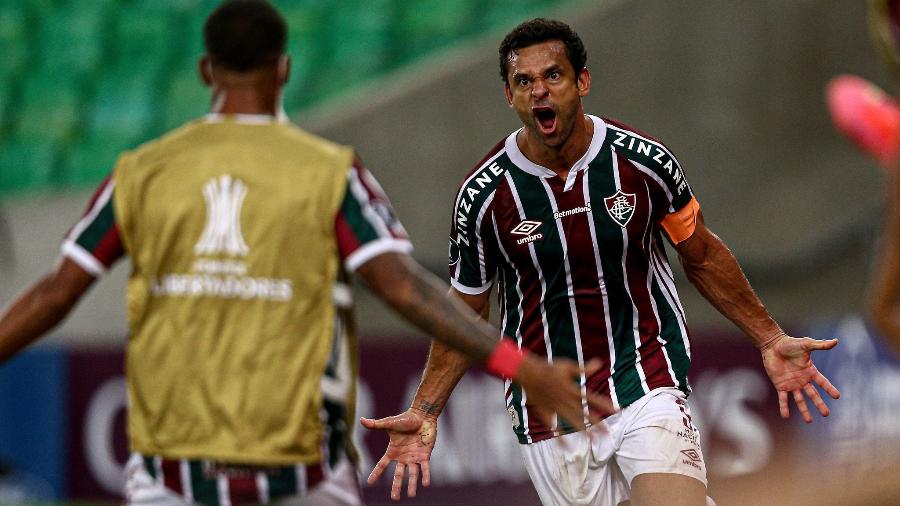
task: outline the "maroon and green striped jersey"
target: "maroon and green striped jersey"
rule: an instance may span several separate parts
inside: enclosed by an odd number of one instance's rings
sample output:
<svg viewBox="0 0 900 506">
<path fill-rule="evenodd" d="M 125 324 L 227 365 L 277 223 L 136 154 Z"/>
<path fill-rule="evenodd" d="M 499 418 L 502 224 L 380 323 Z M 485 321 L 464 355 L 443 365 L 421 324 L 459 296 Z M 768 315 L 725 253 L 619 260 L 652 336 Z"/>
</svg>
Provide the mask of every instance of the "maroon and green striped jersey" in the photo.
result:
<svg viewBox="0 0 900 506">
<path fill-rule="evenodd" d="M 687 373 L 690 361 L 690 344 L 685 318 L 662 242 L 663 232 L 676 244 L 692 234 L 698 207 L 678 161 L 664 144 L 621 123 L 590 116 L 594 124 L 593 138 L 584 157 L 574 164 L 565 181 L 526 158 L 516 144 L 516 131 L 500 142 L 462 183 L 455 202 L 450 243 L 450 274 L 452 287 L 466 294 L 483 294 L 497 279 L 503 334 L 538 356 L 571 358 L 581 364 L 598 357 L 604 367 L 593 376 L 581 378 L 582 392 L 593 391 L 609 397 L 617 408 L 624 408 L 655 388 L 676 387 L 688 394 Z M 523 390 L 506 381 L 506 402 L 519 442 L 530 443 L 572 431 L 571 426 L 537 423 Z"/>
</svg>

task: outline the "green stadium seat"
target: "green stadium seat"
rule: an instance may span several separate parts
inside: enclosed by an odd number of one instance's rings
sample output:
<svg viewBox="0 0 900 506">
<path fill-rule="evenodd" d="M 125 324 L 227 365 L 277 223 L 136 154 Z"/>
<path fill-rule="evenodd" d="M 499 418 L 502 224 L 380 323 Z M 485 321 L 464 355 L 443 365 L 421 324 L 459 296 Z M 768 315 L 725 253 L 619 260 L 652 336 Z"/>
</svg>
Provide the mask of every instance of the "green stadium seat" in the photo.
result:
<svg viewBox="0 0 900 506">
<path fill-rule="evenodd" d="M 180 71 L 170 80 L 168 92 L 163 100 L 162 125 L 163 130 L 170 130 L 179 126 L 190 120 L 198 118 L 208 111 L 210 104 L 210 91 L 201 82 L 195 63 L 191 62 L 185 62 L 179 66 Z"/>
<path fill-rule="evenodd" d="M 7 193 L 12 191 L 50 186 L 51 184 L 57 157 L 57 149 L 53 144 L 49 143 L 34 142 L 13 139 L 5 141 L 0 148 L 0 193 Z"/>
<path fill-rule="evenodd" d="M 128 9 L 119 13 L 115 51 L 115 60 L 121 64 L 125 63 L 132 64 L 139 62 L 142 72 L 149 73 L 154 73 L 160 70 L 170 56 L 170 52 L 176 46 L 172 43 L 177 39 L 176 20 L 172 13 L 164 11 L 136 9 Z"/>
<path fill-rule="evenodd" d="M 113 72 L 106 74 L 98 86 L 93 99 L 87 110 L 87 130 L 90 135 L 102 138 L 111 135 L 136 139 L 143 136 L 156 118 L 158 109 L 155 99 L 154 84 L 149 77 L 139 73 L 139 69 L 133 68 L 129 74 L 125 68 L 121 73 Z"/>
<path fill-rule="evenodd" d="M 57 74 L 48 72 L 39 72 L 28 76 L 24 84 L 14 129 L 15 132 L 20 138 L 46 142 L 63 141 L 71 136 L 80 119 L 80 106 L 81 98 L 77 91 L 70 87 L 61 86 Z"/>
<path fill-rule="evenodd" d="M 460 38 L 476 27 L 476 16 L 480 14 L 484 2 L 476 2 L 472 0 L 449 2 L 438 0 L 424 0 L 417 2 L 401 2 L 403 7 L 397 20 L 396 36 L 402 41 L 401 51 L 405 60 L 446 45 Z"/>
<path fill-rule="evenodd" d="M 123 151 L 137 146 L 127 138 L 88 138 L 73 148 L 70 152 L 63 164 L 63 171 L 61 183 L 73 186 L 93 185 L 105 178 L 112 170 L 118 155 Z"/>
<path fill-rule="evenodd" d="M 3 55 L 0 59 L 0 72 L 20 71 L 25 65 L 29 52 L 27 37 L 26 14 L 24 7 L 16 3 L 0 3 L 0 45 Z"/>
<path fill-rule="evenodd" d="M 43 68 L 69 74 L 89 71 L 97 67 L 103 55 L 103 40 L 98 34 L 98 29 L 103 26 L 106 11 L 102 6 L 89 3 L 78 3 L 53 11 L 53 15 L 46 19 L 41 20 L 40 40 Z"/>
</svg>

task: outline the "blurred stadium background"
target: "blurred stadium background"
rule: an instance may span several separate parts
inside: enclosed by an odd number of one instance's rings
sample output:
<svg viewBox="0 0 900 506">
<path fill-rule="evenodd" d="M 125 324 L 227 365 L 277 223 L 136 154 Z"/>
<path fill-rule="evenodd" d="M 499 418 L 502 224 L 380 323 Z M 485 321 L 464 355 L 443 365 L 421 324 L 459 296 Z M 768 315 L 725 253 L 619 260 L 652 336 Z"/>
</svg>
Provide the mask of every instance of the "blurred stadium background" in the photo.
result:
<svg viewBox="0 0 900 506">
<path fill-rule="evenodd" d="M 832 131 L 824 105 L 822 88 L 833 75 L 850 72 L 895 90 L 866 33 L 865 2 L 846 0 L 667 1 L 663 0 L 288 0 L 276 2 L 289 22 L 293 74 L 285 95 L 286 110 L 301 126 L 355 147 L 385 187 L 418 248 L 414 256 L 443 278 L 450 210 L 457 183 L 488 148 L 518 125 L 503 99 L 496 67 L 496 48 L 503 35 L 518 22 L 539 14 L 571 22 L 586 41 L 594 85 L 585 107 L 591 113 L 615 117 L 664 139 L 681 159 L 710 224 L 733 249 L 770 311 L 794 333 L 842 338 L 841 346 L 816 361 L 844 393 L 829 419 L 807 426 L 778 420 L 774 396 L 753 349 L 681 279 L 681 293 L 692 325 L 695 353 L 693 409 L 704 434 L 712 496 L 721 504 L 899 504 L 894 464 L 900 461 L 900 372 L 881 339 L 864 321 L 863 302 L 883 201 L 880 172 Z M 4 305 L 56 260 L 60 239 L 79 216 L 93 188 L 110 170 L 117 154 L 205 112 L 209 99 L 196 74 L 203 19 L 218 2 L 207 0 L 0 0 L 0 305 Z M 123 264 L 98 285 L 73 317 L 40 345 L 0 369 L 0 504 L 64 501 L 116 501 L 125 457 L 121 355 L 126 333 L 122 292 L 129 267 Z M 434 485 L 417 499 L 420 504 L 534 504 L 536 500 L 520 462 L 496 382 L 476 373 L 464 379 L 443 422 L 434 463 Z M 384 417 L 406 407 L 427 349 L 414 333 L 361 289 L 356 294 L 363 347 L 360 414 Z M 367 467 L 379 456 L 385 439 L 358 433 Z M 387 503 L 386 487 L 365 490 L 372 504 Z"/>
</svg>

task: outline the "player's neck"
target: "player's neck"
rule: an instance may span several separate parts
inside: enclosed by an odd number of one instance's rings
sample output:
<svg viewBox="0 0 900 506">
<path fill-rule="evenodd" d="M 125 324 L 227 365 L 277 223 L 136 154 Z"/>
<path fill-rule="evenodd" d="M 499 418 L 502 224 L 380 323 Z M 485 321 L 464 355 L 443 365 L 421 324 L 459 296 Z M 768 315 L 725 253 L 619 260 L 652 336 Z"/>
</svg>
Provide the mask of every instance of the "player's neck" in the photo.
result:
<svg viewBox="0 0 900 506">
<path fill-rule="evenodd" d="M 279 94 L 262 92 L 258 89 L 244 88 L 218 88 L 213 94 L 210 112 L 216 114 L 237 114 L 278 116 L 281 110 Z"/>
<path fill-rule="evenodd" d="M 535 163 L 551 170 L 564 180 L 575 163 L 582 158 L 589 148 L 593 134 L 593 121 L 582 113 L 575 122 L 570 133 L 564 142 L 557 146 L 551 146 L 542 142 L 527 129 L 523 129 L 523 134 L 518 140 L 519 148 L 528 159 Z"/>
</svg>

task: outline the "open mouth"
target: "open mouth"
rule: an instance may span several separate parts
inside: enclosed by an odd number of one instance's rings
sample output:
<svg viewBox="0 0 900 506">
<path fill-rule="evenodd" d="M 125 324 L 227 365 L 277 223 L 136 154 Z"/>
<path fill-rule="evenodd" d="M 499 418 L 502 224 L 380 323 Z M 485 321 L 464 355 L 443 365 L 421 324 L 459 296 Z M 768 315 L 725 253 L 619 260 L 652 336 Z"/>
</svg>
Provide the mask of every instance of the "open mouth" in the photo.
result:
<svg viewBox="0 0 900 506">
<path fill-rule="evenodd" d="M 533 113 L 540 130 L 545 136 L 551 134 L 556 130 L 557 117 L 556 113 L 552 108 L 546 107 L 533 107 Z"/>
</svg>

